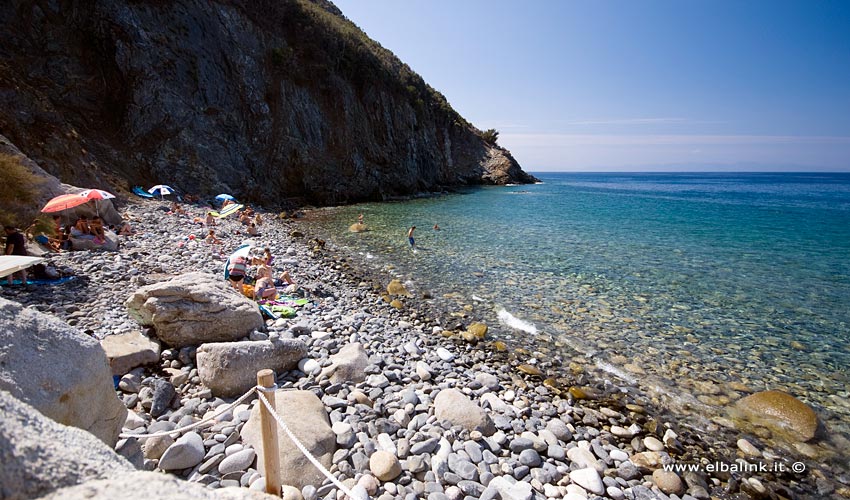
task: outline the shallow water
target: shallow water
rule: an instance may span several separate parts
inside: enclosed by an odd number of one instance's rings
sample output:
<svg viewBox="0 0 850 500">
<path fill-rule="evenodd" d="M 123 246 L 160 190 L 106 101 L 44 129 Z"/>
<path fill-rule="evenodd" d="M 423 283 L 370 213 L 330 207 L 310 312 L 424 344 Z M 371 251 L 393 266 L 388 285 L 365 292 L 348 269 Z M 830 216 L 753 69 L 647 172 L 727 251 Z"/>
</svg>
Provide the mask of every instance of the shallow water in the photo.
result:
<svg viewBox="0 0 850 500">
<path fill-rule="evenodd" d="M 790 392 L 818 409 L 831 431 L 849 435 L 850 331 L 850 174 L 543 174 L 539 185 L 479 188 L 467 193 L 393 203 L 360 205 L 315 211 L 307 221 L 335 243 L 374 266 L 406 279 L 413 288 L 448 297 L 450 307 L 475 306 L 475 315 L 502 326 L 495 334 L 521 345 L 529 336 L 549 335 L 569 346 L 566 351 L 592 357 L 601 371 L 660 395 L 668 404 L 710 417 L 723 414 L 722 408 L 750 390 L 779 389 Z M 354 235 L 347 230 L 361 212 L 370 231 Z M 406 231 L 416 224 L 416 253 L 408 245 Z"/>
</svg>

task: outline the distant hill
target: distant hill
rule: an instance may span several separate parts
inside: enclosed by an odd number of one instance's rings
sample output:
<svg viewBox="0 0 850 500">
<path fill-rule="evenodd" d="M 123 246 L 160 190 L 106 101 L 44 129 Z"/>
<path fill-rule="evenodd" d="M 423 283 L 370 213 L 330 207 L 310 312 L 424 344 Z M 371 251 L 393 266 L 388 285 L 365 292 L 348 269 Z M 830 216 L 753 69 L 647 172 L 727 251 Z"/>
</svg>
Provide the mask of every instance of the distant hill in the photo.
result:
<svg viewBox="0 0 850 500">
<path fill-rule="evenodd" d="M 45 170 L 67 184 L 121 188 L 137 184 L 169 183 L 185 191 L 207 194 L 225 192 L 270 206 L 288 201 L 330 204 L 379 199 L 460 185 L 533 182 L 511 155 L 454 111 L 445 98 L 406 65 L 355 26 L 330 2 L 299 0 L 194 0 L 168 1 L 156 0 L 69 2 L 10 0 L 0 5 L 0 133 Z"/>
</svg>

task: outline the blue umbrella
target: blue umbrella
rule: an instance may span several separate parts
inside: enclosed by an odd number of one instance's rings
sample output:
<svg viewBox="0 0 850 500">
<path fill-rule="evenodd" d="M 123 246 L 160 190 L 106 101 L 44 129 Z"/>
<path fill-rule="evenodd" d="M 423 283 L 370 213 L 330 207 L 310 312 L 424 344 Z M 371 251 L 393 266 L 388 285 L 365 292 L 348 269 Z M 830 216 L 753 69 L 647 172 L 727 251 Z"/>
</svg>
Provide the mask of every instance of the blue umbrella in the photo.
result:
<svg viewBox="0 0 850 500">
<path fill-rule="evenodd" d="M 169 186 L 165 185 L 156 185 L 147 190 L 150 194 L 158 194 L 162 197 L 167 194 L 171 194 L 175 192 L 175 190 Z"/>
<path fill-rule="evenodd" d="M 233 201 L 237 200 L 234 197 L 228 194 L 220 194 L 215 197 L 216 202 L 217 201 L 221 201 L 222 202 L 228 200 Z"/>
</svg>

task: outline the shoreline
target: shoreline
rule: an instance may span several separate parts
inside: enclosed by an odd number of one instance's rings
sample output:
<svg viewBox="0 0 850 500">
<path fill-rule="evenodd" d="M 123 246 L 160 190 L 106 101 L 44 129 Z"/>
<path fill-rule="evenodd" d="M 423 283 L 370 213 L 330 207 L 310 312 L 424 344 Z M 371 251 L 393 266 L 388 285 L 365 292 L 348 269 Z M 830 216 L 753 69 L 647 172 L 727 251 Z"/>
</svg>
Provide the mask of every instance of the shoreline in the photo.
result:
<svg viewBox="0 0 850 500">
<path fill-rule="evenodd" d="M 746 459 L 746 453 L 742 454 L 736 442 L 741 437 L 757 442 L 763 441 L 766 435 L 758 435 L 765 429 L 752 427 L 748 421 L 744 430 L 733 423 L 732 416 L 738 425 L 741 417 L 736 410 L 730 410 L 724 407 L 712 406 L 696 398 L 696 394 L 676 392 L 676 388 L 655 375 L 641 375 L 626 371 L 623 366 L 613 364 L 605 358 L 597 358 L 598 349 L 562 343 L 551 335 L 541 331 L 529 332 L 524 327 L 529 325 L 536 330 L 534 322 L 519 326 L 508 324 L 499 317 L 499 325 L 491 325 L 491 330 L 508 335 L 496 336 L 507 343 L 509 349 L 514 348 L 523 356 L 538 358 L 540 354 L 536 349 L 546 344 L 560 344 L 561 349 L 552 349 L 556 354 L 568 349 L 580 357 L 592 360 L 580 372 L 589 379 L 576 378 L 575 365 L 571 360 L 560 367 L 542 362 L 544 375 L 536 378 L 537 383 L 570 380 L 576 385 L 603 386 L 611 394 L 613 381 L 613 392 L 621 391 L 636 399 L 655 417 L 677 420 L 680 427 L 695 435 L 701 435 L 708 439 L 708 447 L 717 450 L 711 456 L 713 462 L 732 461 Z M 453 291 L 446 295 L 464 295 L 466 303 L 475 305 L 475 311 L 458 318 L 457 301 L 446 300 L 425 284 L 417 283 L 427 289 L 425 298 L 419 297 L 418 303 L 412 307 L 428 307 L 443 326 L 450 324 L 461 330 L 463 323 L 493 320 L 496 315 L 492 309 L 487 315 L 479 314 L 475 295 Z M 846 477 L 843 470 L 832 467 L 840 461 L 832 454 L 839 443 L 829 443 L 829 448 L 816 451 L 807 443 L 784 442 L 781 436 L 777 440 L 767 439 L 765 456 L 801 460 L 816 465 L 826 457 L 833 465 L 824 464 L 826 471 L 816 470 L 819 475 L 826 474 L 834 480 L 839 477 Z M 393 264 L 381 263 L 369 259 L 363 253 L 349 249 L 337 248 L 345 257 L 367 267 L 371 264 L 376 277 L 405 279 L 406 275 Z M 326 216 L 311 220 L 311 225 L 320 226 L 321 237 L 330 239 Z M 515 352 L 503 361 L 515 368 L 521 362 Z M 493 349 L 493 340 L 472 348 Z M 318 213 L 325 210 L 335 210 L 341 207 L 323 207 L 311 211 Z M 512 320 L 527 323 L 502 308 Z M 817 489 L 816 497 L 821 498 L 827 489 Z M 850 497 L 850 491 L 845 489 L 840 492 L 841 497 Z M 567 386 L 560 386 L 562 394 L 570 395 Z M 449 337 L 458 342 L 459 330 Z M 760 391 L 748 388 L 743 396 Z M 584 400 L 585 404 L 595 405 L 594 400 Z M 523 342 L 527 342 L 534 347 L 524 348 Z M 650 378 L 651 382 L 642 382 L 641 378 Z M 489 300 L 481 299 L 489 305 L 494 305 Z"/>
<path fill-rule="evenodd" d="M 370 269 L 332 245 L 320 245 L 315 235 L 291 236 L 299 227 L 298 221 L 277 221 L 274 214 L 261 212 L 267 219 L 269 233 L 281 238 L 274 246 L 286 248 L 286 254 L 297 260 L 290 271 L 296 282 L 303 285 L 317 305 L 299 313 L 294 320 L 279 325 L 267 321 L 268 334 L 284 334 L 294 325 L 307 323 L 312 331 L 331 333 L 309 339 L 310 358 L 326 364 L 329 342 L 338 350 L 340 343 L 357 337 L 372 355 L 386 359 L 376 367 L 380 373 L 393 365 L 399 374 L 382 390 L 363 382 L 347 390 L 349 395 L 360 388 L 388 409 L 399 405 L 390 396 L 412 390 L 416 392 L 427 416 L 433 414 L 433 409 L 421 402 L 437 390 L 456 386 L 476 399 L 492 393 L 505 407 L 489 398 L 490 413 L 504 418 L 499 420 L 502 443 L 493 444 L 499 451 L 496 471 L 520 481 L 529 481 L 540 494 L 566 496 L 576 493 L 577 481 L 571 479 L 571 464 L 578 460 L 561 458 L 558 449 L 546 454 L 545 462 L 554 466 L 550 469 L 525 465 L 508 443 L 527 433 L 539 436 L 556 419 L 570 428 L 570 439 L 555 439 L 563 454 L 576 447 L 590 452 L 592 460 L 583 455 L 592 465 L 600 465 L 614 484 L 606 486 L 605 494 L 612 498 L 629 489 L 663 494 L 645 472 L 652 470 L 649 466 L 636 475 L 630 470 L 618 475 L 624 463 L 635 464 L 629 459 L 647 453 L 665 454 L 679 462 L 707 462 L 732 463 L 739 453 L 730 434 L 700 447 L 702 439 L 697 432 L 670 420 L 662 408 L 657 408 L 643 395 L 621 389 L 585 373 L 570 388 L 548 381 L 536 373 L 556 372 L 556 365 L 568 367 L 570 361 L 557 357 L 526 363 L 535 353 L 499 349 L 494 341 L 485 339 L 475 347 L 459 338 L 444 338 L 442 331 L 434 328 L 451 318 L 451 311 L 442 311 L 427 298 L 415 297 L 405 299 L 404 309 L 395 310 L 380 295 L 389 278 L 379 269 Z M 99 337 L 107 328 L 110 335 L 132 327 L 121 304 L 116 308 L 104 307 L 105 291 L 116 294 L 123 289 L 127 295 L 148 276 L 179 274 L 201 263 L 179 242 L 180 223 L 160 210 L 162 202 L 131 203 L 126 209 L 135 215 L 152 214 L 163 219 L 167 234 L 165 245 L 147 241 L 134 242 L 113 254 L 78 252 L 58 258 L 79 274 L 88 274 L 88 279 L 80 279 L 73 289 L 84 291 L 96 283 L 111 284 L 96 291 L 94 300 L 71 306 L 42 307 Z M 744 491 L 753 496 L 762 487 L 805 496 L 819 493 L 809 474 L 801 476 L 790 474 L 751 474 L 758 482 L 721 473 L 697 478 L 682 473 L 689 491 L 700 493 L 698 486 L 713 494 L 726 495 Z M 443 490 L 429 493 L 454 493 L 458 485 L 443 481 L 428 481 L 426 471 L 408 467 L 418 456 L 401 457 L 407 469 L 402 475 L 411 481 L 391 488 L 385 484 L 375 491 L 388 495 L 400 494 L 399 486 L 416 493 L 417 482 L 427 491 L 428 484 L 435 483 Z M 353 446 L 336 465 L 336 472 L 348 480 L 361 481 L 365 473 L 354 458 L 360 448 Z M 321 379 L 296 371 L 278 375 L 285 386 L 312 388 L 329 396 Z M 431 381 L 422 380 L 403 358 L 398 358 L 399 351 L 439 368 L 431 371 Z M 141 262 L 129 269 L 131 287 L 120 271 L 96 269 L 89 260 L 115 263 L 128 260 L 122 267 Z M 386 331 L 372 330 L 362 324 L 355 330 L 351 318 L 364 313 L 394 333 L 386 340 Z M 190 400 L 203 390 L 190 382 L 180 395 Z M 112 311 L 113 315 L 105 314 L 99 331 L 91 320 L 101 308 Z M 452 359 L 448 361 L 428 352 L 438 348 L 451 349 Z M 221 260 L 204 260 L 202 267 L 210 271 L 221 267 Z M 492 383 L 492 376 L 496 381 L 491 390 L 471 374 L 473 370 Z M 480 319 L 471 314 L 468 318 L 452 319 L 456 326 Z M 464 443 L 477 442 L 461 432 L 451 437 Z M 428 435 L 424 426 L 406 440 L 417 444 L 419 434 Z M 67 296 L 61 290 L 56 293 L 43 292 L 43 299 Z M 152 377 L 162 377 L 162 368 L 145 371 Z M 364 427 L 368 440 L 381 440 Z M 626 452 L 627 460 L 611 460 L 611 451 L 619 458 Z M 155 226 L 157 221 L 141 221 L 141 227 Z M 529 473 L 539 469 L 548 471 L 548 475 Z M 4 292 L 3 296 L 15 295 L 21 291 Z M 662 445 L 660 450 L 654 450 L 657 441 Z M 391 436 L 399 448 L 398 436 Z M 113 297 L 122 302 L 126 296 Z M 221 485 L 221 479 L 209 483 Z M 548 484 L 539 479 L 552 479 Z M 192 249 L 207 250 L 196 245 Z M 615 488 L 613 495 L 606 488 Z"/>
</svg>

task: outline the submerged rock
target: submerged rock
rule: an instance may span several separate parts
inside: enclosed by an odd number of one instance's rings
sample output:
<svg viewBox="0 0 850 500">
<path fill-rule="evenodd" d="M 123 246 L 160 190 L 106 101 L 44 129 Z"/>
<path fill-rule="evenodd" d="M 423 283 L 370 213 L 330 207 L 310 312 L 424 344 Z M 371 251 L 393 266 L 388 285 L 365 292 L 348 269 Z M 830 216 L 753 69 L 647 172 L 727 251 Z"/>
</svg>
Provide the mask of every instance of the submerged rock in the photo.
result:
<svg viewBox="0 0 850 500">
<path fill-rule="evenodd" d="M 745 417 L 754 422 L 776 430 L 790 432 L 792 437 L 801 441 L 808 441 L 814 439 L 821 432 L 822 424 L 814 410 L 807 405 L 791 395 L 781 391 L 762 391 L 743 398 L 735 404 L 735 408 L 743 413 Z"/>
<path fill-rule="evenodd" d="M 387 292 L 391 295 L 395 295 L 410 296 L 409 292 L 403 284 L 398 280 L 391 280 L 387 287 Z"/>
</svg>

